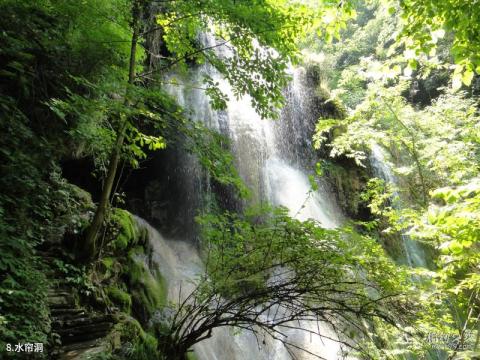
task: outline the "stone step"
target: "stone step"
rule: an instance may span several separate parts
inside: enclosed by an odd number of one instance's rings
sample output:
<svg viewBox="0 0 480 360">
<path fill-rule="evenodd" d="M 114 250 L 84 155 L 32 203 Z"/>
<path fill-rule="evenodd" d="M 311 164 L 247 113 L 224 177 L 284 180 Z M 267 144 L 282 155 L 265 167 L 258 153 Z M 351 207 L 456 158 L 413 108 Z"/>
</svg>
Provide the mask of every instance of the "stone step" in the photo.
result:
<svg viewBox="0 0 480 360">
<path fill-rule="evenodd" d="M 74 296 L 70 293 L 65 294 L 57 293 L 50 293 L 52 294 L 47 294 L 47 299 L 50 301 L 55 302 L 55 300 L 62 298 L 68 301 L 73 301 L 75 300 Z"/>
<path fill-rule="evenodd" d="M 69 345 L 75 343 L 83 342 L 91 340 L 99 339 L 105 337 L 108 333 L 111 326 L 109 328 L 105 328 L 94 332 L 93 331 L 85 332 L 81 332 L 77 334 L 69 333 L 68 333 L 61 335 L 62 346 L 63 345 Z"/>
<path fill-rule="evenodd" d="M 61 337 L 66 336 L 94 332 L 108 331 L 113 325 L 113 323 L 108 321 L 104 321 L 102 322 L 97 322 L 86 324 L 80 324 L 76 326 L 72 326 L 67 328 L 59 329 L 56 331 Z"/>
<path fill-rule="evenodd" d="M 47 292 L 48 297 L 49 296 L 53 295 L 60 296 L 72 296 L 72 290 L 66 287 L 60 288 L 62 287 L 58 287 L 56 288 L 49 288 Z"/>
<path fill-rule="evenodd" d="M 70 283 L 66 280 L 66 276 L 59 276 L 57 277 L 52 277 L 48 278 L 50 282 L 52 285 L 51 287 L 57 288 L 61 287 L 72 288 L 72 284 Z"/>
<path fill-rule="evenodd" d="M 35 254 L 43 259 L 49 260 L 55 260 L 60 258 L 54 253 L 49 251 L 45 251 L 37 250 Z M 53 261 L 49 261 L 51 262 Z"/>
<path fill-rule="evenodd" d="M 74 318 L 65 318 L 56 320 L 52 322 L 52 327 L 55 329 L 64 329 L 72 327 L 76 327 L 86 325 L 102 323 L 107 322 L 112 322 L 113 320 L 112 316 L 106 315 L 101 315 L 97 316 L 78 316 Z"/>
<path fill-rule="evenodd" d="M 51 314 L 52 316 L 57 318 L 65 316 L 66 317 L 73 317 L 81 315 L 83 315 L 86 313 L 84 309 L 70 308 L 71 307 L 63 308 L 59 308 L 61 307 L 57 308 L 51 309 Z"/>
<path fill-rule="evenodd" d="M 59 360 L 73 360 L 86 359 L 90 359 L 94 358 L 106 350 L 106 346 L 97 346 L 89 348 L 68 351 L 63 353 L 59 355 Z"/>
<path fill-rule="evenodd" d="M 61 353 L 78 350 L 86 349 L 91 348 L 97 346 L 99 339 L 95 339 L 91 340 L 85 341 L 80 342 L 72 343 L 68 345 L 65 345 L 59 348 L 58 352 Z"/>
<path fill-rule="evenodd" d="M 63 313 L 52 315 L 52 319 L 53 323 L 58 322 L 74 321 L 78 319 L 87 318 L 90 316 L 85 312 L 75 313 L 71 312 L 73 313 Z"/>
<path fill-rule="evenodd" d="M 52 293 L 54 291 L 68 292 L 69 294 L 73 294 L 74 292 L 74 290 L 72 290 L 71 284 L 70 284 L 65 281 L 57 281 L 53 282 L 50 280 L 51 282 L 50 289 L 52 289 Z"/>
<path fill-rule="evenodd" d="M 49 288 L 48 291 L 51 292 L 61 291 L 64 292 L 72 293 L 72 286 L 64 279 L 60 279 L 56 278 L 58 279 L 48 279 L 51 283 Z"/>
<path fill-rule="evenodd" d="M 44 273 L 49 278 L 64 278 L 66 274 L 60 270 L 55 268 L 49 268 L 51 269 L 46 269 Z"/>
<path fill-rule="evenodd" d="M 56 296 L 50 296 L 52 297 L 48 297 L 48 302 L 49 306 L 51 309 L 56 308 L 74 307 L 75 306 L 75 302 L 73 298 L 74 297 Z"/>
<path fill-rule="evenodd" d="M 76 287 L 66 280 L 66 274 L 61 271 L 55 264 L 55 260 L 62 258 L 61 253 L 55 249 L 50 249 L 36 252 L 47 266 L 45 273 L 49 282 L 49 288 L 47 293 L 47 297 L 52 321 L 52 339 L 58 339 L 54 342 L 61 345 L 56 345 L 50 354 L 50 358 L 65 360 L 85 358 L 85 356 L 90 357 L 105 350 L 104 346 L 100 344 L 101 340 L 109 333 L 115 322 L 114 316 L 107 314 L 92 312 L 77 308 L 78 304 L 76 304 L 77 296 Z"/>
<path fill-rule="evenodd" d="M 53 320 L 51 325 L 53 330 L 65 329 L 76 326 L 90 324 L 92 323 L 91 319 L 87 316 L 78 316 L 74 317 L 64 317 L 56 318 Z"/>
</svg>

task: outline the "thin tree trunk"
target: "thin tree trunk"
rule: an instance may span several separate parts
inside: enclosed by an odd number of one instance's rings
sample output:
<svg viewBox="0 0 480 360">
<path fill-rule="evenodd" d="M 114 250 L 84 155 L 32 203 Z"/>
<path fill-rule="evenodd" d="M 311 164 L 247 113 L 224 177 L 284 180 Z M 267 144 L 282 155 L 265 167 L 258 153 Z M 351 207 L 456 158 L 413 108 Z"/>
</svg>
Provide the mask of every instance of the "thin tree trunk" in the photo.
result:
<svg viewBox="0 0 480 360">
<path fill-rule="evenodd" d="M 101 197 L 92 222 L 88 229 L 85 240 L 81 257 L 85 259 L 92 259 L 98 252 L 96 241 L 103 225 L 109 202 L 121 155 L 121 151 L 124 143 L 126 129 L 128 124 L 128 118 L 121 116 L 120 121 L 120 125 L 117 134 L 117 138 L 110 157 L 107 174 L 102 191 Z M 136 51 L 139 35 L 141 15 L 140 17 L 140 7 L 138 1 L 134 0 L 132 12 L 132 24 L 133 32 L 131 40 L 131 49 L 129 65 L 128 85 L 124 101 L 125 105 L 129 104 L 128 96 L 129 88 L 135 82 Z"/>
</svg>

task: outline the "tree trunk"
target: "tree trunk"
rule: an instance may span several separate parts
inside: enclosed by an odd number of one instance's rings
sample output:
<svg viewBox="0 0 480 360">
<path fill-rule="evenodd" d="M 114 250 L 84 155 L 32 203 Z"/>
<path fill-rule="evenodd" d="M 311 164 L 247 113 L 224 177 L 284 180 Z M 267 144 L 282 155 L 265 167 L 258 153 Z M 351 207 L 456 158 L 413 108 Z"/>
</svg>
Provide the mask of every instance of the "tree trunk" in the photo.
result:
<svg viewBox="0 0 480 360">
<path fill-rule="evenodd" d="M 109 203 L 110 197 L 117 171 L 125 136 L 126 129 L 128 124 L 128 119 L 121 115 L 120 124 L 117 134 L 117 138 L 110 157 L 107 174 L 102 191 L 101 197 L 92 222 L 88 228 L 83 247 L 81 258 L 86 259 L 92 259 L 98 253 L 97 244 L 98 236 L 102 228 Z M 131 49 L 129 65 L 129 69 L 128 84 L 124 101 L 125 105 L 129 104 L 128 96 L 129 88 L 133 84 L 135 79 L 136 51 L 139 35 L 141 18 L 139 0 L 134 0 L 132 7 L 132 27 L 133 31 L 131 41 Z"/>
</svg>

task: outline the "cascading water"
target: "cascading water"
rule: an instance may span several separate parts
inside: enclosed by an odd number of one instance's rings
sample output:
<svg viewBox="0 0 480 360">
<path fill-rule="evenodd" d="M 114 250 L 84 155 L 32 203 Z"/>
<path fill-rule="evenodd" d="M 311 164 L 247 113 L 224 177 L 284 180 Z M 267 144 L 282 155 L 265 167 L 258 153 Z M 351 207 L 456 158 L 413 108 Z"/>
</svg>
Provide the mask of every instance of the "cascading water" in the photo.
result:
<svg viewBox="0 0 480 360">
<path fill-rule="evenodd" d="M 398 180 L 392 171 L 385 158 L 384 151 L 378 144 L 372 144 L 371 151 L 370 162 L 375 173 L 375 175 L 395 186 L 398 185 Z M 424 251 L 417 242 L 413 240 L 406 233 L 402 232 L 401 235 L 402 244 L 404 248 L 405 256 L 408 265 L 412 267 L 427 267 Z M 393 193 L 394 197 L 399 197 L 398 191 Z"/>
<path fill-rule="evenodd" d="M 252 107 L 248 97 L 235 98 L 227 82 L 208 65 L 192 70 L 182 86 L 170 86 L 169 91 L 184 108 L 209 127 L 230 138 L 231 142 L 231 150 L 235 158 L 235 164 L 240 175 L 253 192 L 253 202 L 264 202 L 287 207 L 292 215 L 302 219 L 313 218 L 326 228 L 333 228 L 339 226 L 343 218 L 326 183 L 320 182 L 318 191 L 312 191 L 306 168 L 313 164 L 314 156 L 309 141 L 311 137 L 314 123 L 318 117 L 309 101 L 314 91 L 305 87 L 305 72 L 300 69 L 292 70 L 293 81 L 286 91 L 287 104 L 279 121 L 262 120 Z M 187 294 L 192 281 L 202 268 L 201 261 L 193 245 L 183 241 L 167 241 L 154 229 L 146 225 L 150 235 L 150 242 L 161 271 L 168 283 L 170 300 L 175 301 Z M 254 335 L 246 331 L 237 331 L 221 329 L 214 332 L 212 337 L 195 346 L 196 355 L 200 360 L 223 359 L 233 360 L 248 359 L 290 359 L 291 357 L 280 342 L 268 338 L 260 345 Z M 331 360 L 339 358 L 340 346 L 337 342 L 298 330 L 289 330 L 288 334 L 289 340 L 325 359 Z M 204 91 L 197 87 L 205 72 L 220 84 L 221 89 L 230 99 L 226 111 L 212 111 Z M 330 338 L 336 338 L 332 330 L 321 324 L 302 323 L 302 327 L 308 330 L 317 331 L 320 325 L 320 332 Z M 297 359 L 310 359 L 317 358 L 304 352 L 297 352 Z M 199 166 L 190 161 L 188 166 L 192 167 Z M 215 41 L 209 37 L 203 41 Z M 194 192 L 198 189 L 189 189 Z"/>
</svg>

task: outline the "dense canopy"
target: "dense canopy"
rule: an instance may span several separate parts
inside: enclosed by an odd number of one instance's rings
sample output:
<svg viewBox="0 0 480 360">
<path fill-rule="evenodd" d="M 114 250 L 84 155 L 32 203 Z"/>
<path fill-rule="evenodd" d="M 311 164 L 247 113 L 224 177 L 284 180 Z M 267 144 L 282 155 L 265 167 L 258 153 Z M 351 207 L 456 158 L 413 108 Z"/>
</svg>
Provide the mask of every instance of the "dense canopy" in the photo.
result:
<svg viewBox="0 0 480 360">
<path fill-rule="evenodd" d="M 0 357 L 124 359 L 206 359 L 277 358 L 432 359 L 477 359 L 480 355 L 480 177 L 480 3 L 476 0 L 336 0 L 332 1 L 260 0 L 0 0 Z"/>
</svg>

